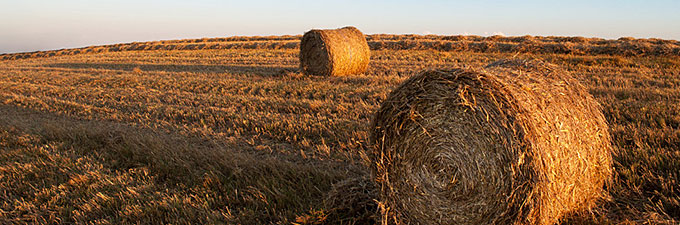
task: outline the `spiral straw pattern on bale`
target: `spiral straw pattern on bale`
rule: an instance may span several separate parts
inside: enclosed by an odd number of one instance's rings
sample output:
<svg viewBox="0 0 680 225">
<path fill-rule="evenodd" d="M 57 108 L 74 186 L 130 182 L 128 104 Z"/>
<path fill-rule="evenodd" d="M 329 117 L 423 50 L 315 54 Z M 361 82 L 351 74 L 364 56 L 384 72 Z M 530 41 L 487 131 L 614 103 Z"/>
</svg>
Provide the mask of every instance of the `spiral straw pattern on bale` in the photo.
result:
<svg viewBox="0 0 680 225">
<path fill-rule="evenodd" d="M 335 76 L 355 74 L 359 74 L 365 72 L 368 67 L 370 59 L 370 50 L 363 33 L 354 27 L 345 27 L 339 29 L 319 30 L 315 29 L 307 32 L 303 35 L 300 46 L 300 59 L 301 69 L 305 74 L 316 75 Z"/>
<path fill-rule="evenodd" d="M 500 60 L 480 69 L 463 69 L 426 71 L 409 79 L 391 93 L 376 114 L 371 135 L 374 150 L 369 154 L 380 195 L 383 223 L 438 224 L 554 224 L 564 215 L 593 207 L 598 198 L 603 196 L 603 185 L 611 179 L 611 148 L 607 125 L 599 106 L 584 88 L 566 72 L 552 65 L 535 60 Z"/>
</svg>

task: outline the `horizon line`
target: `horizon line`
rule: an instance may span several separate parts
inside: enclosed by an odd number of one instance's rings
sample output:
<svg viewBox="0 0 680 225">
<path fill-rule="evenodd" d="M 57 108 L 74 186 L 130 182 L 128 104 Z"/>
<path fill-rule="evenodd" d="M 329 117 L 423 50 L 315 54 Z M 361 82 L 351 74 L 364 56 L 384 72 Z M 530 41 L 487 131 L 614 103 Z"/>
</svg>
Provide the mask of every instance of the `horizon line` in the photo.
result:
<svg viewBox="0 0 680 225">
<path fill-rule="evenodd" d="M 81 45 L 81 46 L 64 47 L 49 49 L 45 49 L 30 51 L 0 52 L 1 55 L 32 53 L 67 50 L 72 49 L 83 49 L 92 47 L 116 45 L 121 45 L 137 43 L 157 42 L 181 40 L 190 40 L 211 39 L 222 38 L 245 37 L 270 37 L 293 36 L 302 36 L 302 32 L 297 34 L 279 34 L 257 35 L 242 35 L 220 36 L 188 37 L 182 37 L 163 39 L 134 40 L 130 41 L 112 42 L 106 43 Z M 571 36 L 567 35 L 532 35 L 528 34 L 522 35 L 506 35 L 501 32 L 493 32 L 495 33 L 480 35 L 465 32 L 460 34 L 414 33 L 369 33 L 371 34 L 364 33 L 365 36 L 374 35 L 403 35 L 426 36 L 467 36 L 490 37 L 496 36 L 507 37 L 524 37 L 528 36 L 535 37 L 580 37 L 589 39 L 618 40 L 624 38 L 633 38 L 637 40 L 663 40 L 680 42 L 680 40 L 649 37 L 621 36 L 617 38 L 610 38 L 594 36 L 585 36 L 575 35 Z M 313 28 L 316 29 L 327 29 L 325 28 Z"/>
</svg>

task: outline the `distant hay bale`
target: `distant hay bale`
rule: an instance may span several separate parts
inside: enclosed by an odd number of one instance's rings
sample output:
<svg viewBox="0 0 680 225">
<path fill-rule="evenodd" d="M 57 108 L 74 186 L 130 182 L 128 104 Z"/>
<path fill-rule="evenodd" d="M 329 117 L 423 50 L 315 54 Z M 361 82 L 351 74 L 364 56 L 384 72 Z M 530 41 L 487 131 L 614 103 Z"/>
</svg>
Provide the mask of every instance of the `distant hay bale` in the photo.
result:
<svg viewBox="0 0 680 225">
<path fill-rule="evenodd" d="M 299 57 L 302 71 L 306 74 L 332 76 L 359 74 L 365 72 L 368 67 L 370 59 L 370 50 L 363 33 L 354 27 L 346 27 L 338 29 L 320 30 L 315 29 L 307 32 L 303 35 L 300 46 L 300 53 Z"/>
<path fill-rule="evenodd" d="M 612 173 L 610 139 L 606 122 L 597 103 L 581 85 L 566 72 L 546 63 L 535 60 L 502 60 L 490 64 L 482 69 L 463 69 L 426 71 L 409 79 L 391 93 L 375 115 L 371 136 L 374 150 L 370 152 L 372 167 L 380 194 L 383 222 L 421 224 L 554 224 L 564 215 L 593 207 L 598 198 L 604 195 L 602 189 Z"/>
</svg>

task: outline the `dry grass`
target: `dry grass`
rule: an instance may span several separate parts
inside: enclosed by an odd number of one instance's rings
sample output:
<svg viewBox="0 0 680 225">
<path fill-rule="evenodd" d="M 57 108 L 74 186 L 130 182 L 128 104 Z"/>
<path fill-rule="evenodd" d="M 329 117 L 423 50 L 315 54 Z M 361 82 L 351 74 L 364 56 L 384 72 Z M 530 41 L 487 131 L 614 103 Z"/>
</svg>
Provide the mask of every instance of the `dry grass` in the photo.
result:
<svg viewBox="0 0 680 225">
<path fill-rule="evenodd" d="M 255 224 L 329 221 L 334 211 L 323 203 L 334 184 L 349 178 L 365 175 L 362 154 L 368 147 L 368 125 L 373 114 L 390 91 L 416 71 L 427 68 L 482 66 L 498 59 L 511 57 L 516 53 L 470 51 L 406 50 L 377 50 L 372 52 L 371 65 L 365 75 L 341 77 L 306 77 L 298 72 L 298 36 L 285 37 L 233 38 L 221 40 L 240 49 L 210 49 L 211 44 L 224 45 L 215 39 L 136 43 L 137 48 L 173 45 L 207 45 L 201 50 L 139 50 L 96 53 L 97 46 L 89 54 L 56 55 L 52 57 L 0 60 L 0 189 L 0 223 L 35 221 L 109 223 L 232 223 Z M 568 217 L 566 223 L 600 224 L 623 223 L 676 223 L 680 218 L 680 171 L 680 60 L 678 56 L 646 54 L 636 56 L 545 53 L 532 55 L 561 66 L 573 73 L 603 107 L 614 145 L 615 182 L 609 188 L 611 199 L 589 213 Z M 424 37 L 447 43 L 440 36 L 369 36 L 369 44 L 379 37 L 391 42 L 425 43 Z M 559 45 L 575 43 L 594 45 L 609 41 L 530 37 Z M 351 225 L 361 218 L 348 215 L 340 221 Z M 651 39 L 642 43 L 657 43 Z"/>
</svg>

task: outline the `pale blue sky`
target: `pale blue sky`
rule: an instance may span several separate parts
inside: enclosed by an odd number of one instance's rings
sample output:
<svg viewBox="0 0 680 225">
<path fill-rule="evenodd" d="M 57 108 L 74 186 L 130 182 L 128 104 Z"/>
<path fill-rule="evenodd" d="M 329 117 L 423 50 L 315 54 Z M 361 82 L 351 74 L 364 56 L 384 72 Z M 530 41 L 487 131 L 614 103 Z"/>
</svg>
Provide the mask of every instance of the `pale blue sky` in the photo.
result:
<svg viewBox="0 0 680 225">
<path fill-rule="evenodd" d="M 187 1 L 167 0 L 0 0 L 0 53 L 45 50 L 127 42 L 210 37 L 265 35 L 300 34 L 311 28 L 334 28 L 350 25 L 356 26 L 367 34 L 383 33 L 406 34 L 472 34 L 486 36 L 500 33 L 508 36 L 537 35 L 600 37 L 613 39 L 624 36 L 643 38 L 651 37 L 680 40 L 680 0 L 604 0 L 600 1 L 558 0 L 502 1 L 498 0 L 458 1 L 429 0 L 413 1 L 324 1 L 320 0 L 274 1 L 239 0 L 235 1 L 200 0 Z"/>
</svg>

